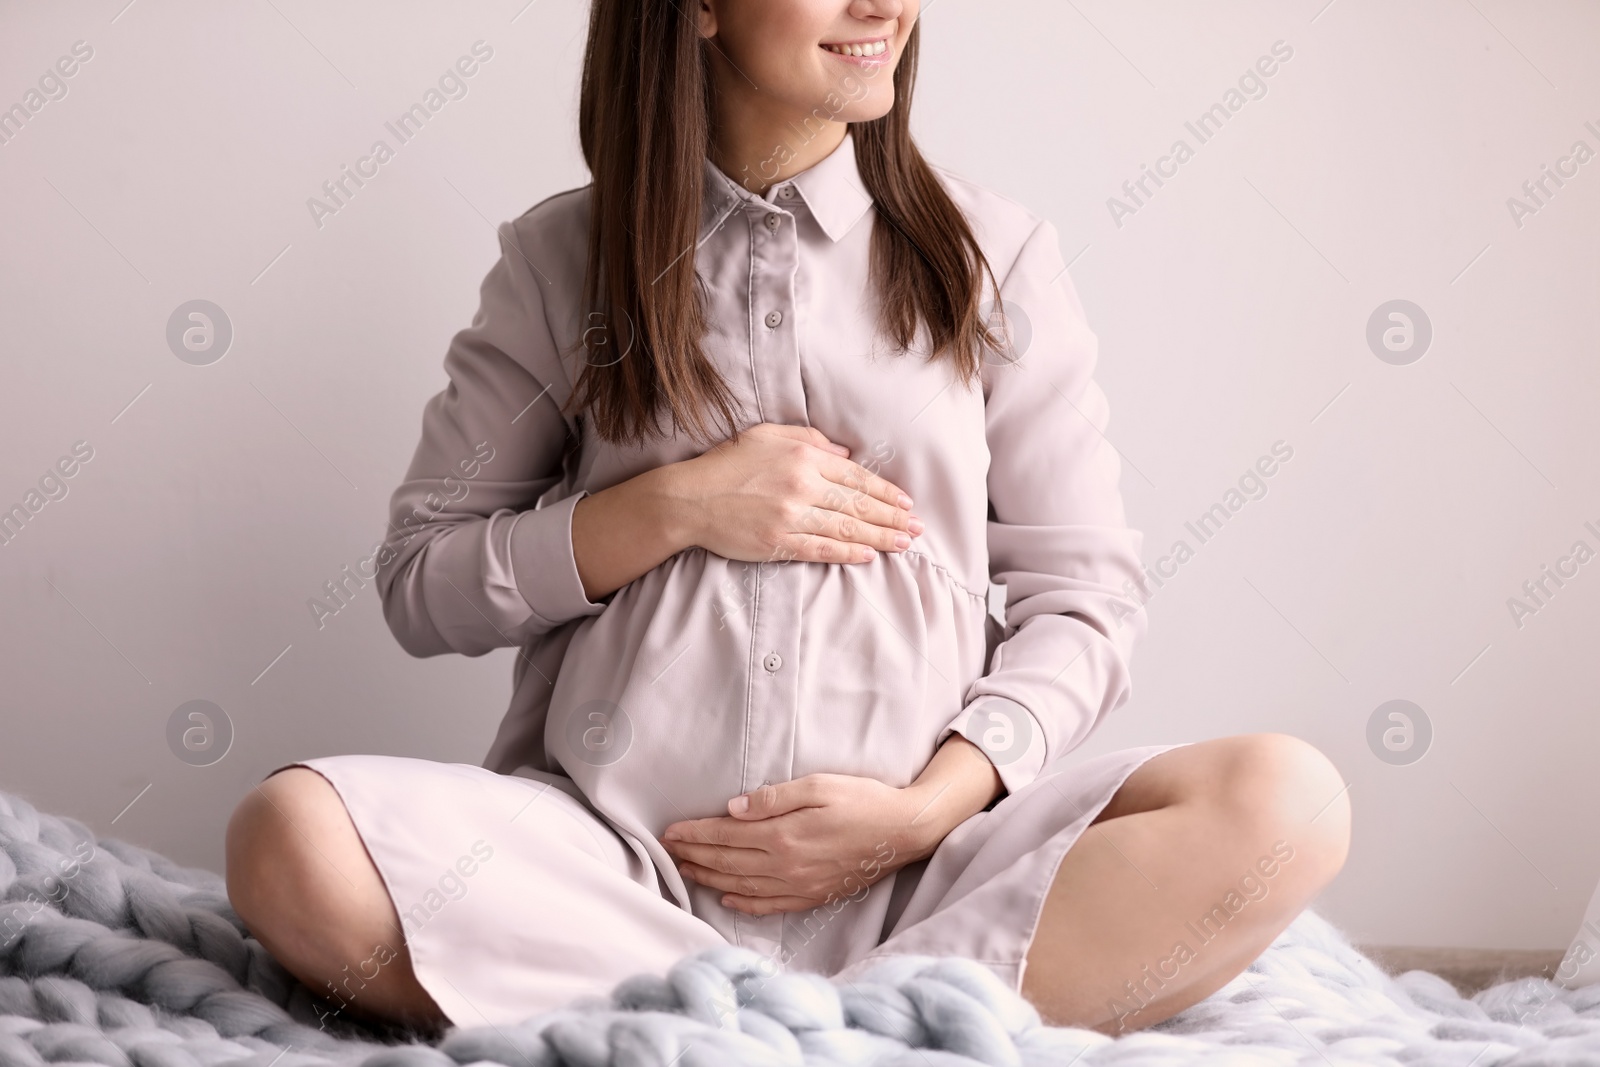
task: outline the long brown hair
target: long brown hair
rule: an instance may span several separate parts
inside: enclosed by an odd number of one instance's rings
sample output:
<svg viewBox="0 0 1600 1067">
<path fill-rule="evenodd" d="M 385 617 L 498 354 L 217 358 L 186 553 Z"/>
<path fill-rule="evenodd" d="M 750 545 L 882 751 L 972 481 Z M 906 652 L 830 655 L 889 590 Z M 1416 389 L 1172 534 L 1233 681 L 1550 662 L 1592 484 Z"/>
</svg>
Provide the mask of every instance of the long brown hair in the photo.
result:
<svg viewBox="0 0 1600 1067">
<path fill-rule="evenodd" d="M 730 436 L 738 426 L 735 398 L 700 344 L 707 324 L 694 253 L 702 217 L 703 163 L 711 147 L 712 83 L 703 39 L 685 5 L 672 0 L 593 0 L 581 83 L 579 126 L 582 151 L 592 175 L 587 263 L 583 299 L 592 312 L 579 344 L 586 354 L 568 409 L 587 414 L 601 439 L 632 444 L 661 433 L 662 413 L 699 442 Z M 880 301 L 879 328 L 903 353 L 915 343 L 919 321 L 927 328 L 930 360 L 946 355 L 965 384 L 976 378 L 991 334 L 980 314 L 983 273 L 987 272 L 998 303 L 998 285 L 963 213 L 946 192 L 910 137 L 910 113 L 921 23 L 910 34 L 894 75 L 893 110 L 875 121 L 850 124 L 859 173 L 876 209 L 871 242 L 871 279 Z"/>
</svg>

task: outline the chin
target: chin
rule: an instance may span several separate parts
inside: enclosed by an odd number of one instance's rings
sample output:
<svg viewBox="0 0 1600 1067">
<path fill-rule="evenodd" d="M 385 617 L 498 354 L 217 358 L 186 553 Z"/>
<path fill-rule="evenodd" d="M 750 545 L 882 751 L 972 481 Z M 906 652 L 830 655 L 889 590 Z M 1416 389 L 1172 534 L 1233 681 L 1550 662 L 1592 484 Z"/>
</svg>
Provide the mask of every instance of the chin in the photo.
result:
<svg viewBox="0 0 1600 1067">
<path fill-rule="evenodd" d="M 850 123 L 866 123 L 882 118 L 893 109 L 894 97 L 892 91 L 880 99 L 871 99 L 859 102 L 841 110 L 837 117 L 838 121 Z"/>
</svg>

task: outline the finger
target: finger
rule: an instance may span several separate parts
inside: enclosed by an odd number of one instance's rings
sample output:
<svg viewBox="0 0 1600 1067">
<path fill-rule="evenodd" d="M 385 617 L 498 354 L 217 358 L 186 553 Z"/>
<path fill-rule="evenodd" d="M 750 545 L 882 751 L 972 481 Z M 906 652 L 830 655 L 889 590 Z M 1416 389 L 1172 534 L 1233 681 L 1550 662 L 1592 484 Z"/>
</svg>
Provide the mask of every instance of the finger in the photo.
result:
<svg viewBox="0 0 1600 1067">
<path fill-rule="evenodd" d="M 674 841 L 740 849 L 761 849 L 770 837 L 770 831 L 756 828 L 727 816 L 709 818 L 671 823 L 662 834 L 662 843 L 669 846 Z"/>
<path fill-rule="evenodd" d="M 725 907 L 755 916 L 761 916 L 779 913 L 808 911 L 823 906 L 827 901 L 794 896 L 778 897 L 758 897 L 729 893 L 721 897 L 721 902 Z"/>
<path fill-rule="evenodd" d="M 748 897 L 770 897 L 792 895 L 792 888 L 780 879 L 767 876 L 756 877 L 726 873 L 691 863 L 684 862 L 679 865 L 679 873 L 693 882 L 718 890 Z"/>
<path fill-rule="evenodd" d="M 912 536 L 909 531 L 864 521 L 842 511 L 829 509 L 823 506 L 812 506 L 800 518 L 801 532 L 874 549 L 878 551 L 902 551 L 910 547 Z M 910 512 L 898 511 L 902 525 L 909 523 Z M 873 501 L 874 508 L 887 508 L 881 502 Z"/>
<path fill-rule="evenodd" d="M 754 821 L 789 813 L 803 808 L 821 806 L 828 798 L 828 783 L 817 775 L 806 775 L 801 778 L 774 784 L 766 784 L 751 792 L 732 798 L 729 802 L 729 812 L 735 818 Z"/>
<path fill-rule="evenodd" d="M 870 546 L 838 540 L 831 537 L 802 533 L 796 533 L 782 539 L 777 550 L 785 560 L 825 563 L 853 563 L 868 562 L 876 558 L 878 552 Z"/>
<path fill-rule="evenodd" d="M 901 488 L 858 464 L 845 459 L 829 459 L 818 467 L 828 480 L 852 490 L 866 495 L 898 508 L 909 510 L 913 501 Z"/>
<path fill-rule="evenodd" d="M 886 503 L 857 489 L 824 479 L 820 483 L 820 493 L 813 498 L 813 507 L 827 513 L 832 513 L 851 518 L 893 532 L 905 531 L 915 537 L 922 532 L 922 521 L 911 510 Z"/>
<path fill-rule="evenodd" d="M 764 851 L 748 849 L 736 849 L 685 842 L 675 842 L 668 852 L 679 862 L 688 862 L 726 874 L 750 877 L 769 876 L 774 872 L 774 860 L 771 854 Z"/>
<path fill-rule="evenodd" d="M 763 424 L 779 435 L 804 442 L 838 455 L 848 457 L 850 451 L 846 446 L 834 443 L 818 430 L 813 427 L 803 427 L 777 423 Z"/>
<path fill-rule="evenodd" d="M 807 439 L 815 446 L 848 458 L 850 451 L 847 446 L 832 441 L 819 430 L 813 427 L 806 427 Z"/>
</svg>

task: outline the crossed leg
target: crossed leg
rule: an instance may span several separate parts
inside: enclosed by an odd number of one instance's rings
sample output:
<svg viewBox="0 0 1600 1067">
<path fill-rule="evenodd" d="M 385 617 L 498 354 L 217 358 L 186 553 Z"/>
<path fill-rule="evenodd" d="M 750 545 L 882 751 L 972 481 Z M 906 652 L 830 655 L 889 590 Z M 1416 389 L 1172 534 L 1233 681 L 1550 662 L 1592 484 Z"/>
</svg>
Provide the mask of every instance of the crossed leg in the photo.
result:
<svg viewBox="0 0 1600 1067">
<path fill-rule="evenodd" d="M 1198 742 L 1159 754 L 1137 768 L 1064 857 L 1047 896 L 1025 968 L 1022 992 L 1051 1024 L 1086 1026 L 1114 1035 L 1160 1022 L 1214 992 L 1250 964 L 1338 872 L 1348 852 L 1350 809 L 1342 778 L 1325 756 L 1304 741 L 1282 734 L 1250 734 Z"/>
<path fill-rule="evenodd" d="M 415 977 L 398 912 L 337 791 L 319 772 L 294 765 L 266 778 L 240 803 L 229 823 L 226 841 L 226 879 L 230 901 L 251 932 L 284 967 L 315 992 L 362 1018 L 397 1022 L 431 1032 L 444 1026 L 448 1019 Z M 369 976 L 362 963 L 380 963 Z"/>
<path fill-rule="evenodd" d="M 1338 871 L 1348 849 L 1349 807 L 1339 774 L 1320 752 L 1291 736 L 1256 734 L 1199 742 L 1156 755 L 1133 772 L 1061 861 L 1027 956 L 1022 992 L 1049 1022 L 1118 1032 L 1156 1023 L 1214 992 L 1251 962 Z M 336 790 L 323 776 L 307 767 L 290 767 L 264 780 L 237 808 L 227 830 L 227 880 L 230 900 L 251 931 L 288 971 L 353 1015 L 436 1030 L 449 1021 L 413 972 L 401 923 L 384 883 Z"/>
</svg>

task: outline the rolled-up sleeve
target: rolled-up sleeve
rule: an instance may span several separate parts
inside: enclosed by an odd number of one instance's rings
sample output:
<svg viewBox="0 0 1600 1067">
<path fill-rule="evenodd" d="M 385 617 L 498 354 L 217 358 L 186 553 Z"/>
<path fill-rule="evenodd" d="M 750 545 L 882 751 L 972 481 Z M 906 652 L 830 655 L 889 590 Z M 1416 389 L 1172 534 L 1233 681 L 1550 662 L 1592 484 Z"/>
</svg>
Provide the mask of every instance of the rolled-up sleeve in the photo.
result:
<svg viewBox="0 0 1600 1067">
<path fill-rule="evenodd" d="M 454 335 L 443 362 L 449 384 L 425 404 L 420 440 L 403 483 L 392 494 L 387 534 L 378 553 L 377 583 L 387 623 L 404 650 L 418 657 L 454 651 L 475 657 L 501 646 L 519 645 L 570 620 L 604 610 L 584 594 L 573 556 L 570 519 L 582 492 L 560 493 L 571 427 L 558 408 L 571 389 L 546 320 L 541 286 L 513 222 L 499 226 L 500 257 L 482 282 L 479 307 L 470 326 Z"/>
<path fill-rule="evenodd" d="M 1080 746 L 1102 719 L 1131 696 L 1130 661 L 1133 647 L 1146 631 L 1145 614 L 1134 596 L 1142 581 L 1141 532 L 1128 528 L 1118 484 L 1121 459 L 1105 435 L 1109 412 L 1106 396 L 1093 378 L 1098 346 L 1064 266 L 1054 226 L 1042 221 L 1029 236 L 1001 285 L 1002 301 L 1014 328 L 1014 358 L 992 357 L 984 372 L 986 437 L 990 455 L 987 482 L 990 506 L 987 539 L 992 580 L 1006 587 L 1005 628 L 985 674 L 968 689 L 964 710 L 940 735 L 959 732 L 986 752 L 1010 793 L 1032 781 L 1046 763 Z"/>
</svg>

